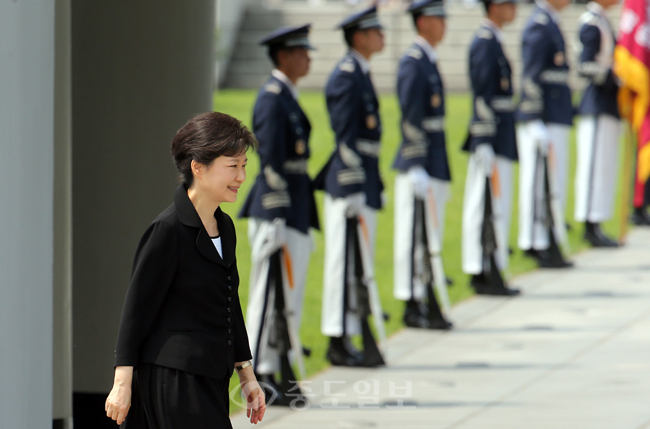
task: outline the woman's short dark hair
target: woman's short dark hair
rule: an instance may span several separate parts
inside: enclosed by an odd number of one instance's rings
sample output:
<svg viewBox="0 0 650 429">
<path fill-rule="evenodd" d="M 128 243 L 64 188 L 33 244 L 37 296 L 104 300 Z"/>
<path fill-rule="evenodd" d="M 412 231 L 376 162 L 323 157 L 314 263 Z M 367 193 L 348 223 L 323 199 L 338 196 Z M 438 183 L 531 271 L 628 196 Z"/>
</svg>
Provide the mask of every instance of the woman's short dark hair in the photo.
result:
<svg viewBox="0 0 650 429">
<path fill-rule="evenodd" d="M 192 160 L 209 166 L 213 160 L 221 156 L 237 156 L 247 151 L 251 148 L 257 149 L 257 141 L 252 132 L 237 119 L 224 113 L 214 112 L 206 112 L 191 119 L 176 133 L 171 145 L 171 152 L 176 166 L 180 174 L 180 179 L 188 188 L 193 182 L 193 175 L 191 169 Z"/>
</svg>

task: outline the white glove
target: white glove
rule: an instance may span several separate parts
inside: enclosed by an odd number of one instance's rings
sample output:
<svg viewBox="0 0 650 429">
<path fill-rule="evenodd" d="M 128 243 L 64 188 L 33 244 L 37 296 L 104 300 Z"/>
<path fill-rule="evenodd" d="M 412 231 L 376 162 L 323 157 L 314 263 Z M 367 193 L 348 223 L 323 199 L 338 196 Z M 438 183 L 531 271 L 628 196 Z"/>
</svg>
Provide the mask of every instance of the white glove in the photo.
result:
<svg viewBox="0 0 650 429">
<path fill-rule="evenodd" d="M 410 178 L 413 185 L 413 190 L 416 197 L 420 199 L 426 199 L 428 190 L 430 186 L 430 176 L 422 166 L 415 166 L 408 169 L 408 174 Z"/>
<path fill-rule="evenodd" d="M 530 134 L 537 148 L 541 151 L 542 155 L 546 155 L 548 152 L 549 142 L 549 138 L 548 131 L 546 126 L 542 120 L 535 120 L 530 122 L 529 126 Z"/>
<path fill-rule="evenodd" d="M 361 213 L 363 208 L 366 204 L 366 195 L 362 192 L 357 192 L 349 195 L 345 197 L 346 203 L 346 217 L 352 217 L 357 216 Z"/>
<path fill-rule="evenodd" d="M 286 228 L 286 220 L 282 218 L 275 218 L 267 230 L 262 252 L 265 255 L 270 255 L 272 254 L 286 244 L 286 239 L 287 235 Z"/>
<path fill-rule="evenodd" d="M 494 150 L 490 144 L 484 143 L 478 145 L 475 150 L 475 156 L 478 163 L 483 169 L 484 172 L 487 177 L 491 177 L 492 175 L 495 158 Z"/>
</svg>

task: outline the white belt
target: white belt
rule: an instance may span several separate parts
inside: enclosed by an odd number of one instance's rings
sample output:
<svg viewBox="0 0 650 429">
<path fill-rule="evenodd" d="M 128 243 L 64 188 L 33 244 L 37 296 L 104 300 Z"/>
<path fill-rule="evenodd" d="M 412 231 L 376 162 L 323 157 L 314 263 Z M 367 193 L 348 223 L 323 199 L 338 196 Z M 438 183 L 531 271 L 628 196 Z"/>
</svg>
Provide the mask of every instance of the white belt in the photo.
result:
<svg viewBox="0 0 650 429">
<path fill-rule="evenodd" d="M 565 70 L 546 70 L 540 74 L 540 81 L 544 83 L 551 84 L 566 84 L 569 76 L 569 72 Z"/>
<path fill-rule="evenodd" d="M 515 106 L 512 97 L 508 96 L 503 97 L 494 97 L 491 101 L 491 105 L 495 112 L 510 112 L 514 111 Z"/>
<path fill-rule="evenodd" d="M 284 162 L 283 165 L 284 171 L 289 174 L 306 174 L 307 170 L 308 164 L 306 159 L 299 159 L 295 160 L 289 160 Z"/>
<path fill-rule="evenodd" d="M 380 142 L 376 141 L 364 139 L 357 139 L 356 144 L 357 149 L 359 153 L 371 157 L 378 158 L 380 153 Z"/>
<path fill-rule="evenodd" d="M 422 127 L 425 131 L 430 132 L 440 132 L 444 131 L 444 117 L 440 116 L 434 117 L 427 117 L 422 120 Z"/>
</svg>

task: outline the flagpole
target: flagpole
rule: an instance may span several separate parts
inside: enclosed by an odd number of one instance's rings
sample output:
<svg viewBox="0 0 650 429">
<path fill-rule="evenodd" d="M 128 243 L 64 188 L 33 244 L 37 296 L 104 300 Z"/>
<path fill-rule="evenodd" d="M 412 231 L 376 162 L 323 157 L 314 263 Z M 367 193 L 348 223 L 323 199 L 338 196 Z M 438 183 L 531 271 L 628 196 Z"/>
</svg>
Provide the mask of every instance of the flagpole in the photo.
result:
<svg viewBox="0 0 650 429">
<path fill-rule="evenodd" d="M 634 132 L 631 124 L 629 121 L 625 121 L 626 127 L 624 146 L 623 172 L 622 176 L 623 180 L 621 196 L 621 213 L 619 238 L 619 242 L 622 246 L 626 242 L 629 224 L 630 209 L 631 203 L 630 196 L 631 192 L 630 191 L 633 185 L 633 173 L 632 168 L 635 146 Z"/>
</svg>

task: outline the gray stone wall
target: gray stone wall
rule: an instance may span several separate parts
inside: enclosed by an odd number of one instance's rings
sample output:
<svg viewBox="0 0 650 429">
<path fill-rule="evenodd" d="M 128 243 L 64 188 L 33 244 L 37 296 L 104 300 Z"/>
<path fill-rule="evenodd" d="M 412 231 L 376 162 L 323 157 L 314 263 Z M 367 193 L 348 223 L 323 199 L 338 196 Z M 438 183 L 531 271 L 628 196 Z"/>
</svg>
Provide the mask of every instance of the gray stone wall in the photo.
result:
<svg viewBox="0 0 650 429">
<path fill-rule="evenodd" d="M 278 27 L 312 22 L 311 41 L 319 49 L 311 54 L 313 59 L 311 73 L 299 83 L 302 88 L 322 89 L 334 65 L 346 53 L 341 30 L 333 30 L 334 26 L 353 10 L 343 4 L 330 3 L 317 6 L 297 3 L 286 2 L 275 5 L 269 4 L 249 9 L 242 24 L 224 86 L 228 87 L 257 88 L 263 83 L 272 67 L 263 48 L 257 42 L 266 34 Z M 440 59 L 439 66 L 448 91 L 463 92 L 468 90 L 467 58 L 469 46 L 474 33 L 484 18 L 484 9 L 480 4 L 470 10 L 461 4 L 450 4 L 448 8 L 447 35 L 438 48 Z M 413 41 L 414 31 L 411 16 L 399 10 L 392 8 L 380 12 L 380 18 L 385 25 L 386 49 L 372 60 L 373 81 L 378 90 L 384 92 L 394 91 L 397 65 L 402 54 Z M 504 29 L 504 46 L 513 66 L 517 88 L 521 62 L 520 58 L 521 32 L 533 7 L 531 4 L 521 4 L 518 8 L 516 21 Z M 585 9 L 585 5 L 572 5 L 562 12 L 562 26 L 569 49 L 568 54 L 570 63 L 575 63 L 576 53 L 575 48 L 580 15 Z M 620 6 L 611 11 L 612 21 L 617 26 Z M 571 79 L 572 85 L 577 88 L 583 87 L 573 71 Z"/>
</svg>

